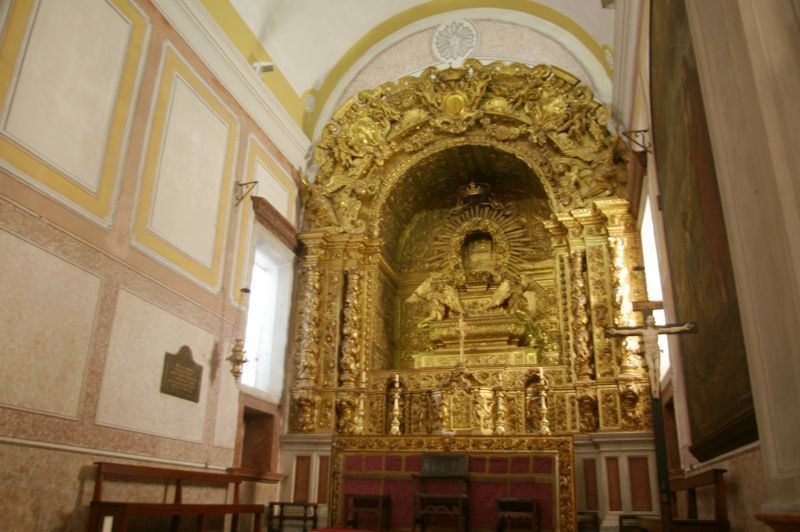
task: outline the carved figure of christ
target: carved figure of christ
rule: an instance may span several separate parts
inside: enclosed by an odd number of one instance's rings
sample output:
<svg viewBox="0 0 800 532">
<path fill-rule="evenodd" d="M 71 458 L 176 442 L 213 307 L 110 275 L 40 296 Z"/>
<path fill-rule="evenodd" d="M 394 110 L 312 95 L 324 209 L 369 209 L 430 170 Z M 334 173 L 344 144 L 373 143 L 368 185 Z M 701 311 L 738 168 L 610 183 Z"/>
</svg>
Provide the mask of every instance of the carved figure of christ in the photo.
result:
<svg viewBox="0 0 800 532">
<path fill-rule="evenodd" d="M 644 347 L 644 354 L 648 367 L 652 398 L 656 399 L 660 398 L 660 356 L 661 352 L 658 342 L 658 335 L 696 332 L 696 325 L 692 322 L 680 324 L 669 324 L 661 326 L 656 325 L 654 316 L 648 315 L 644 327 L 609 327 L 604 330 L 607 337 L 641 336 Z"/>
</svg>

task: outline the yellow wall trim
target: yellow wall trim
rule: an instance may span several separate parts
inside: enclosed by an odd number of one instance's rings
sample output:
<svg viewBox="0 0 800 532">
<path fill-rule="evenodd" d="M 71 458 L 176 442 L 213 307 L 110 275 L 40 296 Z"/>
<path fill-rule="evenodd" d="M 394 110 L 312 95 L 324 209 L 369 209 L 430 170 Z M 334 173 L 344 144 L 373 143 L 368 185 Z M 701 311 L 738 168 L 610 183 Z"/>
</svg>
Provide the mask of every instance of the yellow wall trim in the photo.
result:
<svg viewBox="0 0 800 532">
<path fill-rule="evenodd" d="M 117 188 L 123 152 L 130 123 L 129 118 L 135 99 L 142 59 L 149 35 L 149 22 L 143 13 L 128 0 L 107 0 L 131 25 L 131 31 L 127 46 L 121 75 L 111 115 L 111 121 L 97 189 L 93 191 L 71 178 L 63 171 L 46 162 L 0 131 L 0 159 L 32 185 L 90 218 L 106 226 L 111 225 L 115 192 Z M 17 0 L 11 5 L 6 31 L 0 46 L 0 109 L 6 110 L 14 88 L 12 84 L 22 65 L 21 56 L 26 48 L 31 24 L 38 10 L 35 0 Z"/>
<path fill-rule="evenodd" d="M 239 51 L 249 64 L 259 61 L 273 61 L 260 42 L 240 16 L 229 0 L 200 0 L 201 4 L 223 32 Z M 281 72 L 277 64 L 274 71 L 260 75 L 261 79 L 296 123 L 302 126 L 304 110 L 304 104 Z"/>
<path fill-rule="evenodd" d="M 231 112 L 169 43 L 165 43 L 159 82 L 150 119 L 150 127 L 133 225 L 134 244 L 155 256 L 170 266 L 176 267 L 179 272 L 188 274 L 190 278 L 215 291 L 219 289 L 221 272 L 223 265 L 226 228 L 232 201 L 234 166 L 239 134 L 239 124 L 235 115 Z M 154 194 L 171 96 L 176 77 L 180 77 L 228 127 L 223 174 L 215 230 L 212 260 L 210 268 L 155 233 L 149 226 L 150 219 L 155 199 Z"/>
</svg>

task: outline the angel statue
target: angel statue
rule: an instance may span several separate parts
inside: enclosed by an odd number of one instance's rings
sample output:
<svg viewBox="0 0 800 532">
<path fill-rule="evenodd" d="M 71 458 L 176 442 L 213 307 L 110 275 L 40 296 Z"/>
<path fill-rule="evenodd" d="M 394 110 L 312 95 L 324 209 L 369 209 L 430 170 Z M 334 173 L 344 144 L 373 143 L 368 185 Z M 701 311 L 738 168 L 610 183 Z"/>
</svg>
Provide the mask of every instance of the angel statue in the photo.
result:
<svg viewBox="0 0 800 532">
<path fill-rule="evenodd" d="M 485 303 L 484 310 L 490 310 L 494 308 L 505 308 L 510 313 L 516 314 L 528 320 L 535 317 L 537 308 L 537 291 L 541 289 L 535 281 L 531 280 L 522 279 L 518 281 L 508 278 L 504 278 L 500 283 L 493 293 L 489 301 Z"/>
<path fill-rule="evenodd" d="M 459 314 L 463 315 L 465 312 L 456 288 L 446 282 L 436 281 L 433 276 L 430 276 L 418 286 L 412 294 L 407 298 L 406 302 L 409 303 L 425 302 L 425 318 L 419 323 L 418 327 L 423 328 L 433 321 L 440 321 L 450 316 L 451 313 Z"/>
</svg>

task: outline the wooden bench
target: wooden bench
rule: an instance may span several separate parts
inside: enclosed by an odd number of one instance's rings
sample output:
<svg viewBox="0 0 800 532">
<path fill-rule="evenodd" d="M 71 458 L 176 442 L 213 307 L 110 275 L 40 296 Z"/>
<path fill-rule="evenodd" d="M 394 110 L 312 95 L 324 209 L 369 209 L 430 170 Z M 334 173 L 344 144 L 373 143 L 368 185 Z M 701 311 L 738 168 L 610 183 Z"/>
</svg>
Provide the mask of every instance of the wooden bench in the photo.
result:
<svg viewBox="0 0 800 532">
<path fill-rule="evenodd" d="M 672 511 L 671 524 L 671 529 L 678 532 L 685 531 L 726 531 L 730 530 L 727 512 L 724 477 L 725 469 L 712 469 L 698 474 L 670 478 L 670 495 Z M 696 489 L 713 485 L 714 507 L 714 519 L 698 519 Z M 662 530 L 660 518 L 646 517 L 639 517 L 638 522 L 640 529 L 651 531 L 658 531 Z M 687 492 L 687 517 L 678 517 L 678 499 L 676 495 L 680 492 Z"/>
<path fill-rule="evenodd" d="M 113 532 L 119 532 L 127 530 L 129 516 L 172 516 L 171 530 L 177 530 L 182 516 L 197 516 L 196 530 L 200 531 L 204 530 L 206 516 L 232 515 L 231 530 L 238 531 L 238 515 L 243 514 L 254 514 L 254 532 L 260 531 L 264 505 L 239 503 L 240 484 L 243 480 L 241 476 L 233 474 L 182 470 L 99 462 L 96 464 L 96 475 L 93 498 L 90 505 L 88 532 L 96 532 L 103 524 L 104 518 L 110 516 L 113 520 Z M 116 478 L 145 479 L 157 480 L 166 483 L 174 482 L 174 496 L 171 503 L 133 502 L 111 501 L 104 500 L 102 492 L 104 478 Z M 227 489 L 233 484 L 233 503 L 210 504 L 184 503 L 182 500 L 184 483 L 222 485 Z"/>
</svg>

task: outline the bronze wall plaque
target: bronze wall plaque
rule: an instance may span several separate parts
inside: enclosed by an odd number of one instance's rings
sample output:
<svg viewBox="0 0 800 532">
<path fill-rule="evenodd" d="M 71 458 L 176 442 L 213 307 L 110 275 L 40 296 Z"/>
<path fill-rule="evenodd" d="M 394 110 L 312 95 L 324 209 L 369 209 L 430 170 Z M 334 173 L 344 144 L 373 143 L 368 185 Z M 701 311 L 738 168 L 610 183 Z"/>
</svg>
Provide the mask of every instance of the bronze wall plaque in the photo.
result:
<svg viewBox="0 0 800 532">
<path fill-rule="evenodd" d="M 202 375 L 203 367 L 193 361 L 191 350 L 188 346 L 182 346 L 177 354 L 165 353 L 160 392 L 195 402 L 199 402 Z"/>
</svg>

